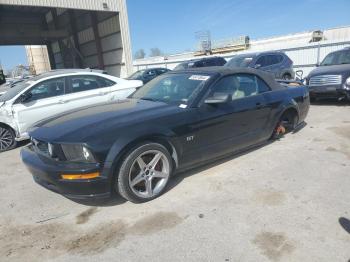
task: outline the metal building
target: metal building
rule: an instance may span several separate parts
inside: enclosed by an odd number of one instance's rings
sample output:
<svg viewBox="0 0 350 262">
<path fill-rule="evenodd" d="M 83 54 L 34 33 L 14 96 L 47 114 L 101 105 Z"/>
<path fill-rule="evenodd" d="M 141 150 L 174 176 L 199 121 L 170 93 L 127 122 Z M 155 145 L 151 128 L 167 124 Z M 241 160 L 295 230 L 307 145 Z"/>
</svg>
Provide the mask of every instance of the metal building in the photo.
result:
<svg viewBox="0 0 350 262">
<path fill-rule="evenodd" d="M 43 45 L 34 45 L 30 46 L 25 46 L 27 58 L 30 70 L 32 74 L 39 74 L 50 71 L 51 67 L 48 53 L 47 48 L 47 46 Z"/>
<path fill-rule="evenodd" d="M 333 51 L 339 50 L 350 45 L 350 26 L 343 27 L 333 28 L 320 31 L 320 30 L 304 32 L 273 37 L 263 39 L 251 40 L 246 50 L 227 53 L 218 53 L 214 55 L 223 57 L 227 60 L 236 55 L 246 53 L 268 51 L 283 51 L 291 58 L 294 63 L 294 70 L 303 70 L 305 76 L 320 62 L 324 59 L 326 55 Z M 172 69 L 180 63 L 188 60 L 200 58 L 201 57 L 196 56 L 197 52 L 188 52 L 186 53 L 171 55 L 164 57 L 154 57 L 136 60 L 134 62 L 134 71 L 141 69 L 153 67 L 165 67 Z"/>
<path fill-rule="evenodd" d="M 132 70 L 132 56 L 127 12 L 125 0 L 10 0 L 0 0 L 0 45 L 46 45 L 50 62 L 51 69 L 68 68 L 97 68 L 106 70 L 110 74 L 123 77 L 130 74 Z"/>
</svg>

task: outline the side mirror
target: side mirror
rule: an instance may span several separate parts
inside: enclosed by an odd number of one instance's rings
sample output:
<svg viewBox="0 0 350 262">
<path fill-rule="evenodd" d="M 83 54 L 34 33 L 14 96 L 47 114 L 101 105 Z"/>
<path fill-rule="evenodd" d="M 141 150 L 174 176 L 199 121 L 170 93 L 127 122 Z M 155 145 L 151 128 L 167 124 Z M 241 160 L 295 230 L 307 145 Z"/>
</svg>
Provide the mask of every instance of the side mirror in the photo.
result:
<svg viewBox="0 0 350 262">
<path fill-rule="evenodd" d="M 300 80 L 304 79 L 303 78 L 303 70 L 297 70 L 296 73 L 296 75 L 299 79 Z"/>
<path fill-rule="evenodd" d="M 203 102 L 206 104 L 222 104 L 227 103 L 232 100 L 232 99 L 231 95 L 227 94 L 215 94 L 214 96 L 210 97 L 209 97 Z"/>
<path fill-rule="evenodd" d="M 18 101 L 21 103 L 24 103 L 28 101 L 32 96 L 32 94 L 30 93 L 25 93 L 21 95 L 20 96 Z"/>
<path fill-rule="evenodd" d="M 257 69 L 261 68 L 261 64 L 257 64 L 253 67 L 256 69 Z"/>
</svg>

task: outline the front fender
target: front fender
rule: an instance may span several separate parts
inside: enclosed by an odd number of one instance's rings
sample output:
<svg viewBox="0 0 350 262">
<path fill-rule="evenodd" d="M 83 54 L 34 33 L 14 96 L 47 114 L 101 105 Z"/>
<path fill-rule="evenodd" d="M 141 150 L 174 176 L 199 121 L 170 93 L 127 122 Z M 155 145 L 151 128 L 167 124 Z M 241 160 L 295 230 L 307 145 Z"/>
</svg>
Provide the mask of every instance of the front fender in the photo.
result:
<svg viewBox="0 0 350 262">
<path fill-rule="evenodd" d="M 1 109 L 0 107 L 0 124 L 3 124 L 8 126 L 12 128 L 15 132 L 17 137 L 19 136 L 18 129 L 11 111 L 9 111 L 6 107 L 2 107 Z"/>
<path fill-rule="evenodd" d="M 175 136 L 175 133 L 169 129 L 161 127 L 150 126 L 140 129 L 129 130 L 126 134 L 119 137 L 116 140 L 113 144 L 108 153 L 104 164 L 104 168 L 105 172 L 111 175 L 119 162 L 123 156 L 126 152 L 130 145 L 134 145 L 142 141 L 145 141 L 153 138 L 157 138 L 165 140 L 173 147 L 177 150 L 177 145 L 170 142 Z"/>
</svg>

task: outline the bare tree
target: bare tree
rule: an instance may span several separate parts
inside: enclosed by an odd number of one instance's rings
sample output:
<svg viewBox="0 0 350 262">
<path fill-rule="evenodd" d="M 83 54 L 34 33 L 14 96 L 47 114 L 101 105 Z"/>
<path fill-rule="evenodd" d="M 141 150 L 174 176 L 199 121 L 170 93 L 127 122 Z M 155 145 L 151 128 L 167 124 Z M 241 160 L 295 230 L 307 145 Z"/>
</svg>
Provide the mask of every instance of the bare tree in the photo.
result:
<svg viewBox="0 0 350 262">
<path fill-rule="evenodd" d="M 144 50 L 145 49 L 139 49 L 139 50 L 135 52 L 134 57 L 136 59 L 141 59 L 145 58 L 146 54 Z"/>
<path fill-rule="evenodd" d="M 165 55 L 164 54 L 159 48 L 155 47 L 156 48 L 151 48 L 150 51 L 150 57 L 161 56 Z"/>
</svg>

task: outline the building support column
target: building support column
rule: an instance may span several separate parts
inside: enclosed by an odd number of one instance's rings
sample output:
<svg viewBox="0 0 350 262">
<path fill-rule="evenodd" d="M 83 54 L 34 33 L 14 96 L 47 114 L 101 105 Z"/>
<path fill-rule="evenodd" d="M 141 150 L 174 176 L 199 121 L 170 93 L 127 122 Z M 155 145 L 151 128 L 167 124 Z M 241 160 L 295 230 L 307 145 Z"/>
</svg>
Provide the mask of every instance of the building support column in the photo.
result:
<svg viewBox="0 0 350 262">
<path fill-rule="evenodd" d="M 119 19 L 121 34 L 123 49 L 123 55 L 125 64 L 126 72 L 124 72 L 124 76 L 132 75 L 133 71 L 133 62 L 131 45 L 131 41 L 129 29 L 129 24 L 128 20 L 127 9 L 126 0 L 120 0 L 116 2 L 119 4 L 118 9 L 119 11 L 118 16 L 119 14 Z"/>
<path fill-rule="evenodd" d="M 62 39 L 58 40 L 59 47 L 62 61 L 63 68 L 66 68 L 66 64 L 64 52 L 64 44 L 62 40 L 60 40 Z M 58 28 L 57 17 L 57 9 L 53 9 L 51 10 L 53 21 L 55 31 L 56 30 L 60 29 Z"/>
<path fill-rule="evenodd" d="M 98 26 L 98 21 L 97 17 L 96 12 L 91 11 L 90 14 L 92 25 L 94 35 L 96 46 L 98 61 L 98 65 L 99 69 L 104 70 L 105 64 L 104 66 L 104 61 L 102 47 L 101 40 L 99 35 Z"/>
<path fill-rule="evenodd" d="M 77 33 L 76 24 L 74 17 L 74 11 L 72 10 L 68 10 L 69 18 L 71 29 L 71 33 L 73 37 L 74 49 L 75 47 L 76 51 L 80 53 L 80 47 Z M 74 61 L 73 60 L 74 66 L 75 68 L 77 62 L 77 66 L 81 68 L 83 67 L 83 62 L 79 55 L 77 54 L 75 54 Z"/>
</svg>

